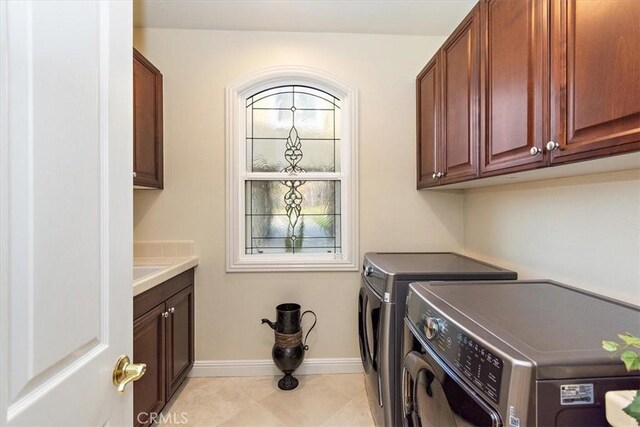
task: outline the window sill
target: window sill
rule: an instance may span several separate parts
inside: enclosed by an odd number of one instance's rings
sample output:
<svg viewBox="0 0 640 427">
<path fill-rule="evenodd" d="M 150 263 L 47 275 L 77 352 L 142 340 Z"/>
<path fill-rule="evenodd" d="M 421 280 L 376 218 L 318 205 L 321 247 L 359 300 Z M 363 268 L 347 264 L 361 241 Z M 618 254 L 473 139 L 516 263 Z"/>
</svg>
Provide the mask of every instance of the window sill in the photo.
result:
<svg viewBox="0 0 640 427">
<path fill-rule="evenodd" d="M 359 264 L 351 260 L 320 259 L 290 260 L 275 260 L 272 258 L 268 260 L 262 259 L 259 261 L 251 259 L 245 259 L 235 260 L 227 265 L 226 271 L 229 273 L 240 272 L 320 272 L 324 271 L 331 272 L 348 272 L 359 271 Z"/>
</svg>

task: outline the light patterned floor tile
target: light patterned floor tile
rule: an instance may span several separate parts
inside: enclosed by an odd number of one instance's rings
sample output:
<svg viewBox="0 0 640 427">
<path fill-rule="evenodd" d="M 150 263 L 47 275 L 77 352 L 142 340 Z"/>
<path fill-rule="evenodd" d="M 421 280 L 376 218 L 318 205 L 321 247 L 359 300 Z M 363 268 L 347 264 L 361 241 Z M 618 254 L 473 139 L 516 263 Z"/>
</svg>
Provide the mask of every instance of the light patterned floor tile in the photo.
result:
<svg viewBox="0 0 640 427">
<path fill-rule="evenodd" d="M 259 427 L 280 427 L 285 426 L 306 427 L 369 427 L 374 425 L 369 409 L 364 387 L 364 378 L 362 374 L 337 374 L 335 375 L 321 375 L 297 376 L 300 382 L 298 387 L 291 391 L 282 391 L 277 388 L 278 377 L 240 377 L 190 378 L 163 412 L 165 422 L 159 424 L 164 425 L 180 424 L 190 426 Z"/>
<path fill-rule="evenodd" d="M 356 397 L 339 410 L 326 421 L 322 425 L 322 427 L 376 427 L 372 417 L 367 399 L 365 393 L 356 394 Z"/>
<path fill-rule="evenodd" d="M 337 392 L 333 389 L 322 383 L 318 383 L 301 381 L 300 387 L 292 391 L 281 391 L 270 395 L 260 400 L 259 403 L 272 413 L 285 422 L 288 426 L 306 426 L 313 427 L 318 426 L 349 401 L 349 397 Z"/>
<path fill-rule="evenodd" d="M 268 376 L 264 376 L 260 377 L 233 377 L 232 380 L 240 388 L 248 394 L 255 400 L 257 401 L 272 393 L 279 391 L 277 384 L 278 377 Z"/>
<path fill-rule="evenodd" d="M 249 407 L 243 410 L 238 414 L 223 423 L 219 424 L 220 427 L 286 427 L 285 423 L 256 402 Z"/>
<path fill-rule="evenodd" d="M 314 375 L 312 381 L 322 383 L 349 397 L 364 393 L 364 378 L 362 374 L 329 374 L 325 375 Z"/>
<path fill-rule="evenodd" d="M 163 410 L 164 414 L 183 416 L 187 419 L 189 426 L 213 426 L 229 419 L 248 407 L 253 403 L 253 399 L 236 385 L 230 378 L 191 378 L 180 395 L 168 410 Z"/>
</svg>

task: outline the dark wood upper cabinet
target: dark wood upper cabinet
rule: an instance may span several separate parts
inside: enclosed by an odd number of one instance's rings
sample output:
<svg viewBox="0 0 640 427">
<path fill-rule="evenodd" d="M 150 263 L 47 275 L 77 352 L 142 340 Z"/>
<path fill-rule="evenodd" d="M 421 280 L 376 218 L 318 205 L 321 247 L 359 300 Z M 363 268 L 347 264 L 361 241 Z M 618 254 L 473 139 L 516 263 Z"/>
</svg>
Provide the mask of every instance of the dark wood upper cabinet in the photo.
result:
<svg viewBox="0 0 640 427">
<path fill-rule="evenodd" d="M 545 166 L 544 147 L 547 141 L 545 135 L 545 125 L 548 112 L 548 76 L 549 64 L 548 41 L 548 0 L 486 0 L 481 3 L 482 26 L 481 87 L 482 106 L 481 113 L 481 129 L 483 142 L 481 148 L 481 172 L 483 176 Z"/>
<path fill-rule="evenodd" d="M 481 0 L 463 21 L 417 77 L 417 137 L 418 189 L 504 174 L 640 150 L 640 0 Z"/>
<path fill-rule="evenodd" d="M 443 175 L 441 182 L 445 184 L 474 178 L 478 176 L 479 116 L 479 70 L 480 66 L 479 47 L 479 35 L 480 19 L 479 8 L 477 5 L 463 21 L 444 44 L 440 51 L 441 77 L 441 103 L 442 129 L 438 157 L 439 168 Z"/>
<path fill-rule="evenodd" d="M 418 76 L 416 84 L 417 126 L 417 160 L 418 188 L 424 188 L 439 184 L 439 179 L 435 176 L 438 171 L 436 154 L 437 150 L 440 112 L 438 107 L 439 99 L 439 90 L 438 62 L 436 56 L 429 62 Z"/>
<path fill-rule="evenodd" d="M 134 124 L 134 152 L 133 179 L 134 185 L 162 189 L 163 185 L 163 102 L 162 95 L 163 85 L 161 72 L 134 48 L 133 53 Z"/>
<path fill-rule="evenodd" d="M 551 151 L 551 163 L 567 162 L 636 150 L 640 149 L 640 2 L 636 0 L 556 0 L 551 3 L 551 70 L 551 139 L 558 144 L 558 148 Z"/>
</svg>

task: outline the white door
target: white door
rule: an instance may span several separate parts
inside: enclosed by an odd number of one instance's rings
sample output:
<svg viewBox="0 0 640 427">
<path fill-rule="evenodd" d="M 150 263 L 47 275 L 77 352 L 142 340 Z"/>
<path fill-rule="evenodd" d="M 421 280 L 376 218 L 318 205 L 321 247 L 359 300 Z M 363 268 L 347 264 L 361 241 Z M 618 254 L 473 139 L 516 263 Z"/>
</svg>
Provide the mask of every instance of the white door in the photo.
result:
<svg viewBox="0 0 640 427">
<path fill-rule="evenodd" d="M 110 376 L 118 355 L 132 353 L 132 10 L 129 1 L 82 1 L 0 0 L 0 379 L 0 425 L 80 425 L 85 426 L 124 425 L 132 423 L 132 387 L 118 394 Z"/>
</svg>

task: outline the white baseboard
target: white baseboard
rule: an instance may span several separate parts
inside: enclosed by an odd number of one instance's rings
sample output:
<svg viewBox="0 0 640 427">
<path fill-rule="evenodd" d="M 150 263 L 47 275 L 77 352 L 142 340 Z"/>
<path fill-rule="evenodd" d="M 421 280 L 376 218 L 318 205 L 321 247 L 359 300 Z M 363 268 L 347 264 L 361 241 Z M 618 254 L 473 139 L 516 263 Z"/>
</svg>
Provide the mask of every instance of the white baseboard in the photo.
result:
<svg viewBox="0 0 640 427">
<path fill-rule="evenodd" d="M 276 376 L 282 374 L 270 359 L 264 359 L 262 360 L 211 360 L 195 361 L 194 365 L 188 377 L 214 377 L 237 376 Z M 297 375 L 363 373 L 362 363 L 360 358 L 320 358 L 316 359 L 305 359 L 302 364 L 294 373 Z"/>
</svg>

